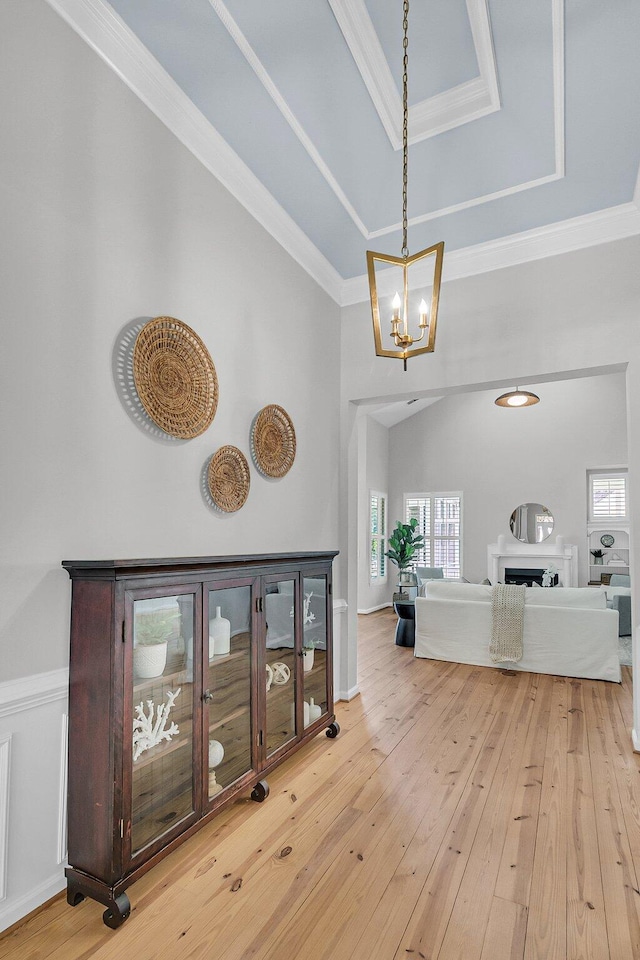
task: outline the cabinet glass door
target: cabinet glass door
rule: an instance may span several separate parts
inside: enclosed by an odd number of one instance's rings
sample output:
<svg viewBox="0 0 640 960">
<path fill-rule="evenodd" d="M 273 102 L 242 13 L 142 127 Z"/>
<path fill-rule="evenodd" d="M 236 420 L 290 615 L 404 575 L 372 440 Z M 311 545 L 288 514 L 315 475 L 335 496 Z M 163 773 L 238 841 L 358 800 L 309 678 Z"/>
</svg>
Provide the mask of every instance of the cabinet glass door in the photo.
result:
<svg viewBox="0 0 640 960">
<path fill-rule="evenodd" d="M 265 583 L 264 604 L 266 627 L 264 658 L 266 669 L 266 754 L 268 758 L 296 736 L 295 711 L 295 594 L 296 578 L 269 581 Z"/>
<path fill-rule="evenodd" d="M 132 623 L 133 647 L 133 704 L 131 838 L 131 852 L 133 856 L 194 812 L 193 772 L 194 634 L 194 594 L 186 594 L 134 600 Z"/>
<path fill-rule="evenodd" d="M 210 801 L 227 786 L 252 769 L 251 702 L 251 671 L 252 589 L 250 584 L 209 590 L 208 609 L 209 620 L 207 662 L 204 681 L 205 695 L 205 748 L 208 767 L 208 797 Z"/>
<path fill-rule="evenodd" d="M 328 712 L 327 607 L 327 576 L 303 577 L 302 601 L 303 605 L 302 615 L 303 629 L 302 649 L 303 655 L 303 706 L 304 726 L 306 727 Z"/>
</svg>

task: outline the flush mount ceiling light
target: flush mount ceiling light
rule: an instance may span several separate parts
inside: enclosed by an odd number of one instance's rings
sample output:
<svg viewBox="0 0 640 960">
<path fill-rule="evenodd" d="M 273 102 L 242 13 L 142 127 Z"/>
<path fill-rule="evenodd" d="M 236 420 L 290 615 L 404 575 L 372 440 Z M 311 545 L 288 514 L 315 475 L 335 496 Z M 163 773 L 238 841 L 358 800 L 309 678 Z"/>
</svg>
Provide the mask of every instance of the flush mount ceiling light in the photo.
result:
<svg viewBox="0 0 640 960">
<path fill-rule="evenodd" d="M 540 399 L 536 394 L 516 388 L 516 391 L 511 391 L 501 395 L 494 401 L 496 405 L 504 407 L 520 407 L 533 405 L 538 403 Z"/>
<path fill-rule="evenodd" d="M 410 257 L 407 243 L 408 127 L 408 22 L 409 0 L 403 0 L 403 186 L 402 193 L 403 201 L 402 224 L 403 237 L 401 257 L 367 251 L 367 263 L 376 355 L 403 359 L 405 372 L 408 357 L 434 351 L 444 246 L 444 242 L 438 243 Z M 383 348 L 380 320 L 380 305 L 376 269 L 385 271 L 384 284 L 381 277 L 380 287 L 385 290 L 394 288 L 389 282 L 388 267 L 396 267 L 398 283 L 394 297 L 384 304 L 384 312 L 391 324 L 390 334 L 396 349 Z M 408 268 L 427 259 L 431 258 L 431 263 L 422 263 L 420 270 L 420 287 L 431 287 L 431 305 L 430 310 L 423 296 L 417 306 L 410 302 Z M 409 312 L 418 322 L 415 336 L 409 333 Z M 425 266 L 433 270 L 432 276 L 426 277 L 422 272 Z M 425 346 L 414 347 L 426 338 Z"/>
</svg>

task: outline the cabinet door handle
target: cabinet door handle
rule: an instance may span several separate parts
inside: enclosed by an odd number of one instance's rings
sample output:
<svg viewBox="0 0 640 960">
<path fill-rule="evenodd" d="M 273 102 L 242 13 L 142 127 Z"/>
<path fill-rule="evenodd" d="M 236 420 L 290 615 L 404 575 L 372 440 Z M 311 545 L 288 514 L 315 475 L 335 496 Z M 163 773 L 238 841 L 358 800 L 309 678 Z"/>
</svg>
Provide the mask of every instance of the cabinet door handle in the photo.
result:
<svg viewBox="0 0 640 960">
<path fill-rule="evenodd" d="M 214 698 L 214 696 L 212 692 L 208 689 L 204 692 L 203 697 L 203 701 L 208 704 L 212 703 Z"/>
</svg>

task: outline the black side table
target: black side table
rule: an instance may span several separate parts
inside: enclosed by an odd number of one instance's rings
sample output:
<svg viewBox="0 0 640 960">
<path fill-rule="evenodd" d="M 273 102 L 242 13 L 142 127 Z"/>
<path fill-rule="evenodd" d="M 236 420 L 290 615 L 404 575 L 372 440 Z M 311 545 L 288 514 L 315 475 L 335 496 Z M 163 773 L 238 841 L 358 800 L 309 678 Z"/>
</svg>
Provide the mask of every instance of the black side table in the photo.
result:
<svg viewBox="0 0 640 960">
<path fill-rule="evenodd" d="M 415 603 L 412 601 L 394 601 L 394 609 L 399 618 L 396 626 L 395 639 L 396 645 L 408 647 L 414 647 L 415 643 Z"/>
</svg>

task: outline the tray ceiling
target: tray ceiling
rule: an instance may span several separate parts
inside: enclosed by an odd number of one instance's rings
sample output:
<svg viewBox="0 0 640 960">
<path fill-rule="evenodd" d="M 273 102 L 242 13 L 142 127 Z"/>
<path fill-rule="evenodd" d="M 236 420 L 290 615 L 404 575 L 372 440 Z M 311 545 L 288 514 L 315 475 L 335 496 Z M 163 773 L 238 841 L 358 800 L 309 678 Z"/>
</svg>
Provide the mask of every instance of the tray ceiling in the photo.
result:
<svg viewBox="0 0 640 960">
<path fill-rule="evenodd" d="M 367 249 L 399 254 L 401 243 L 401 125 L 402 3 L 380 0 L 128 0 L 49 0 L 151 107 L 333 295 L 342 283 L 342 303 L 358 297 Z M 538 0 L 530 4 L 503 0 L 414 0 L 410 8 L 409 247 L 412 252 L 444 239 L 447 254 L 549 232 L 551 225 L 587 217 L 584 243 L 595 242 L 592 218 L 612 209 L 619 212 L 610 237 L 640 231 L 640 218 L 634 200 L 640 155 L 640 113 L 634 106 L 640 87 L 640 5 L 634 0 L 603 4 L 590 0 Z"/>
</svg>

